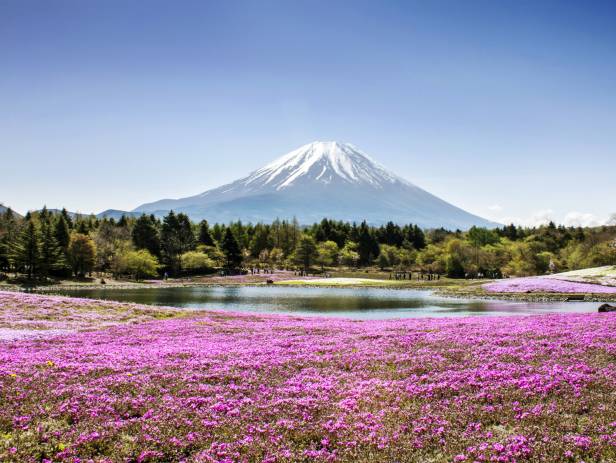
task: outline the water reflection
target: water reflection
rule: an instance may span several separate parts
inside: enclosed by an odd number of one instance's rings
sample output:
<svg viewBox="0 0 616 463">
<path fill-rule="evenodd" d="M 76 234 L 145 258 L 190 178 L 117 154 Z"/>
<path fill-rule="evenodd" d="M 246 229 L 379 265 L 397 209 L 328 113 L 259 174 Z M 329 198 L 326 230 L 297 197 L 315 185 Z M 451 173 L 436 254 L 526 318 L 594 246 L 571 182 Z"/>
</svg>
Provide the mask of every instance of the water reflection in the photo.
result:
<svg viewBox="0 0 616 463">
<path fill-rule="evenodd" d="M 66 295 L 113 300 L 155 305 L 164 305 L 200 309 L 209 309 L 248 312 L 338 316 L 362 319 L 373 319 L 419 317 L 443 317 L 475 315 L 514 315 L 559 312 L 596 312 L 598 303 L 586 302 L 526 302 L 458 299 L 442 297 L 425 290 L 398 290 L 375 288 L 320 288 L 263 286 L 259 287 L 205 287 L 79 290 L 62 291 Z"/>
</svg>

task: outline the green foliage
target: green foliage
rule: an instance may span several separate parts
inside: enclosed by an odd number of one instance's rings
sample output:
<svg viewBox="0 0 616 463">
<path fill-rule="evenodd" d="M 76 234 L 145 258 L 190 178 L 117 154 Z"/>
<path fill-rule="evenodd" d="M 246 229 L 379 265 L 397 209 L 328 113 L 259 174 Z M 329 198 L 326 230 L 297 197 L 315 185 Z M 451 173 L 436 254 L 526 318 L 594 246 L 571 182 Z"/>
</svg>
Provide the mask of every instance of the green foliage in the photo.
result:
<svg viewBox="0 0 616 463">
<path fill-rule="evenodd" d="M 297 264 L 302 266 L 305 272 L 307 271 L 318 256 L 318 252 L 315 240 L 311 235 L 303 234 L 300 239 L 294 254 L 293 257 L 293 261 Z"/>
<path fill-rule="evenodd" d="M 40 211 L 29 213 L 23 218 L 8 210 L 0 215 L 0 272 L 24 273 L 31 278 L 55 276 L 69 270 L 82 275 L 92 270 L 118 273 L 128 252 L 144 249 L 159 259 L 166 271 L 179 274 L 184 270 L 192 272 L 209 271 L 213 267 L 225 267 L 230 270 L 237 269 L 243 265 L 275 267 L 299 265 L 305 268 L 315 264 L 323 268 L 332 266 L 363 267 L 371 265 L 403 271 L 421 270 L 458 277 L 484 276 L 488 277 L 533 275 L 605 265 L 616 265 L 616 226 L 585 228 L 550 225 L 534 228 L 523 228 L 509 225 L 493 230 L 475 227 L 466 232 L 437 229 L 424 231 L 414 224 L 399 225 L 391 222 L 379 227 L 326 219 L 302 229 L 296 221 L 277 220 L 269 224 L 245 224 L 241 222 L 209 225 L 205 220 L 193 225 L 186 215 L 171 212 L 160 221 L 152 216 L 144 215 L 138 218 L 124 216 L 118 221 L 87 216 L 55 213 L 44 208 Z M 95 264 L 82 269 L 75 266 L 75 246 L 69 256 L 71 238 L 76 232 L 90 237 L 95 243 Z M 184 256 L 196 250 L 196 257 L 209 259 L 208 266 L 196 271 Z M 315 250 L 305 242 L 307 238 L 314 243 Z M 307 267 L 301 254 L 309 255 Z"/>
<path fill-rule="evenodd" d="M 472 246 L 477 247 L 483 247 L 483 246 L 496 244 L 499 240 L 499 236 L 494 231 L 483 228 L 473 226 L 467 233 L 467 239 Z"/>
<path fill-rule="evenodd" d="M 41 226 L 41 238 L 40 261 L 39 265 L 41 275 L 47 277 L 54 272 L 65 267 L 65 263 L 64 252 L 57 243 L 51 223 L 47 217 Z"/>
<path fill-rule="evenodd" d="M 306 234 L 302 235 L 297 244 L 297 248 L 293 254 L 293 260 L 297 265 L 301 265 L 304 271 L 309 271 L 308 270 L 317 257 L 318 254 L 316 242 L 312 236 Z"/>
<path fill-rule="evenodd" d="M 364 220 L 360 226 L 359 231 L 357 251 L 359 255 L 359 265 L 368 265 L 380 254 L 380 247 L 375 235 L 374 231 L 369 228 Z"/>
<path fill-rule="evenodd" d="M 132 249 L 130 241 L 131 235 L 127 221 L 121 226 L 121 222 L 115 223 L 111 221 L 102 221 L 99 225 L 96 231 L 90 235 L 93 239 L 97 250 L 95 268 L 99 271 L 107 271 L 117 266 L 116 257 Z"/>
<path fill-rule="evenodd" d="M 203 219 L 199 224 L 199 229 L 198 240 L 199 244 L 206 246 L 214 246 L 214 240 L 210 231 L 208 221 Z"/>
<path fill-rule="evenodd" d="M 350 241 L 348 241 L 340 252 L 339 257 L 340 261 L 343 265 L 351 267 L 355 267 L 358 265 L 360 257 L 357 251 L 357 243 Z"/>
<path fill-rule="evenodd" d="M 226 259 L 225 266 L 228 270 L 236 269 L 240 267 L 243 261 L 243 255 L 239 244 L 231 228 L 226 228 L 225 234 L 223 238 L 221 247 Z"/>
<path fill-rule="evenodd" d="M 0 213 L 0 271 L 6 271 L 10 270 L 12 263 L 11 255 L 14 251 L 14 247 L 18 236 L 19 236 L 19 224 L 18 219 L 11 209 L 9 207 L 4 213 Z"/>
<path fill-rule="evenodd" d="M 214 261 L 205 253 L 197 251 L 189 251 L 181 255 L 181 259 L 182 269 L 187 272 L 192 273 L 211 271 L 215 266 Z"/>
<path fill-rule="evenodd" d="M 40 230 L 32 217 L 26 223 L 19 237 L 14 244 L 11 255 L 12 263 L 14 267 L 23 269 L 27 275 L 28 279 L 32 279 L 40 271 L 39 267 L 41 256 L 40 249 L 41 245 L 40 240 Z"/>
<path fill-rule="evenodd" d="M 67 252 L 68 261 L 75 276 L 84 277 L 93 270 L 95 264 L 96 254 L 96 246 L 92 238 L 87 235 L 79 233 L 72 233 Z"/>
<path fill-rule="evenodd" d="M 333 241 L 325 241 L 318 244 L 317 247 L 316 263 L 322 267 L 328 266 L 337 265 L 338 261 L 339 253 L 339 249 L 337 243 Z"/>
<path fill-rule="evenodd" d="M 160 239 L 161 245 L 161 253 L 164 264 L 174 273 L 178 273 L 181 269 L 181 264 L 180 255 L 188 251 L 195 249 L 196 244 L 191 222 L 186 215 L 181 213 L 176 215 L 172 210 L 163 220 Z"/>
<path fill-rule="evenodd" d="M 134 246 L 138 249 L 144 249 L 154 256 L 160 256 L 160 241 L 158 227 L 158 222 L 154 216 L 149 216 L 144 214 L 137 219 L 133 227 L 131 235 Z"/>
<path fill-rule="evenodd" d="M 54 231 L 54 235 L 58 244 L 62 250 L 66 251 L 68 247 L 70 240 L 70 234 L 69 225 L 66 219 L 63 215 L 60 215 L 56 222 Z"/>
<path fill-rule="evenodd" d="M 117 274 L 127 274 L 133 276 L 136 280 L 140 280 L 144 278 L 153 277 L 157 276 L 159 265 L 157 258 L 145 249 L 127 251 L 118 255 L 115 263 L 114 270 Z"/>
</svg>

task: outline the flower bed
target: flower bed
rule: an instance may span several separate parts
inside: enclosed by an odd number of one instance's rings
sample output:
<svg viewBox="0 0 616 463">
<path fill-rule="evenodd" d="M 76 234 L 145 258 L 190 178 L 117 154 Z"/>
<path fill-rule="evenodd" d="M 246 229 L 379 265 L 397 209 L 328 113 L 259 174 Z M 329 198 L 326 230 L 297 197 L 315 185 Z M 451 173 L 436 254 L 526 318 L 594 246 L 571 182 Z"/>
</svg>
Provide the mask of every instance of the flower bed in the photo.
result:
<svg viewBox="0 0 616 463">
<path fill-rule="evenodd" d="M 176 308 L 147 306 L 136 304 L 121 303 L 110 301 L 104 301 L 81 298 L 74 298 L 55 296 L 44 296 L 19 292 L 0 291 L 0 340 L 7 340 L 31 337 L 49 336 L 53 334 L 69 333 L 78 330 L 94 329 L 129 322 L 134 323 L 176 316 L 187 312 Z"/>
<path fill-rule="evenodd" d="M 616 286 L 608 286 L 604 285 L 563 280 L 552 277 L 533 277 L 515 278 L 499 280 L 482 285 L 485 290 L 489 292 L 517 293 L 534 292 L 582 293 L 609 294 L 616 294 Z"/>
<path fill-rule="evenodd" d="M 390 462 L 616 462 L 616 314 L 549 315 L 499 318 L 414 319 L 364 322 L 336 319 L 246 315 L 209 312 L 199 316 L 126 325 L 50 338 L 0 342 L 0 462 L 294 462 L 299 461 Z M 79 300 L 65 305 L 69 315 L 93 301 Z M 47 297 L 33 295 L 31 311 L 46 304 Z"/>
</svg>

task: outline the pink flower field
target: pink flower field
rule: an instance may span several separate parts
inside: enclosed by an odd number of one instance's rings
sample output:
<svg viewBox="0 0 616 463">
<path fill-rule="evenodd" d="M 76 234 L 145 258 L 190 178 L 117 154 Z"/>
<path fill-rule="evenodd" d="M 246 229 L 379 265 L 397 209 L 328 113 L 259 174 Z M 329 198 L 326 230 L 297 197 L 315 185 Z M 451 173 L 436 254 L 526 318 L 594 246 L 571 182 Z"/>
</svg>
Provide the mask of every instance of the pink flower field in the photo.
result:
<svg viewBox="0 0 616 463">
<path fill-rule="evenodd" d="M 147 306 L 109 301 L 53 296 L 43 296 L 32 294 L 14 292 L 0 291 L 0 341 L 45 336 L 52 334 L 69 333 L 78 330 L 96 329 L 123 323 L 135 323 L 164 318 L 175 317 L 187 312 L 176 308 Z"/>
<path fill-rule="evenodd" d="M 80 323 L 64 322 L 63 329 L 76 331 L 61 335 L 0 342 L 0 462 L 335 462 L 565 462 L 606 463 L 616 461 L 616 314 L 576 314 L 535 316 L 362 321 L 204 312 L 187 317 L 122 324 L 84 332 Z M 83 315 L 82 304 L 96 304 L 93 313 L 117 312 L 120 304 L 41 296 L 16 296 L 0 293 L 2 308 L 33 318 L 40 310 L 51 321 Z M 125 303 L 128 311 L 140 308 Z"/>
<path fill-rule="evenodd" d="M 611 286 L 573 281 L 569 281 L 551 276 L 541 276 L 539 277 L 531 277 L 515 278 L 498 280 L 483 285 L 484 289 L 489 292 L 515 293 L 536 292 L 578 293 L 609 294 L 616 294 L 616 286 Z"/>
</svg>

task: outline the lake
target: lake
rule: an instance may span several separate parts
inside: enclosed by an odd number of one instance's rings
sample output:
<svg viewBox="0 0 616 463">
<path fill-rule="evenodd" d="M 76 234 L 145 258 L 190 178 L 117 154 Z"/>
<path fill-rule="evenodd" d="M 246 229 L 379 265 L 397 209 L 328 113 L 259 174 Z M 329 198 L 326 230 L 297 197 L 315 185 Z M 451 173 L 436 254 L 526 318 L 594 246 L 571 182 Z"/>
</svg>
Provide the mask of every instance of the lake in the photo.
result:
<svg viewBox="0 0 616 463">
<path fill-rule="evenodd" d="M 155 305 L 173 306 L 199 310 L 223 310 L 239 312 L 271 313 L 344 317 L 358 319 L 376 319 L 422 317 L 454 317 L 476 315 L 519 315 L 562 312 L 596 312 L 600 304 L 595 302 L 525 302 L 498 300 L 461 299 L 444 297 L 427 290 L 368 288 L 324 288 L 268 286 L 240 287 L 194 287 L 127 289 L 97 289 L 65 290 L 58 293 L 65 295 Z"/>
</svg>

